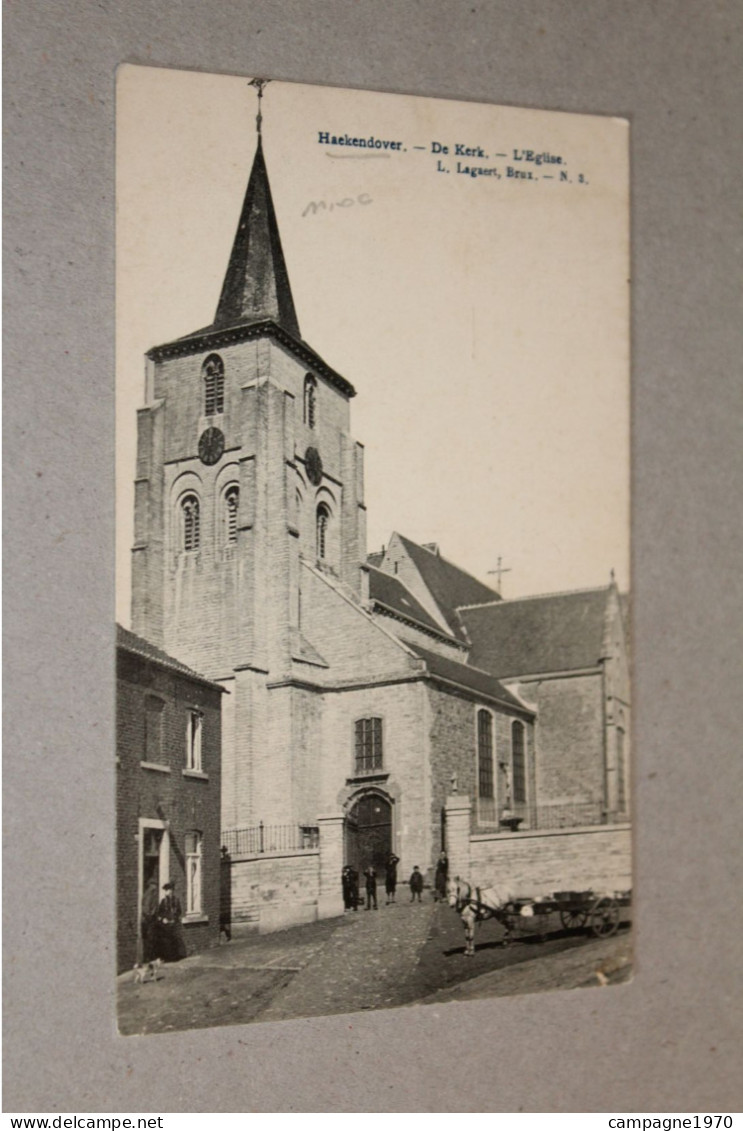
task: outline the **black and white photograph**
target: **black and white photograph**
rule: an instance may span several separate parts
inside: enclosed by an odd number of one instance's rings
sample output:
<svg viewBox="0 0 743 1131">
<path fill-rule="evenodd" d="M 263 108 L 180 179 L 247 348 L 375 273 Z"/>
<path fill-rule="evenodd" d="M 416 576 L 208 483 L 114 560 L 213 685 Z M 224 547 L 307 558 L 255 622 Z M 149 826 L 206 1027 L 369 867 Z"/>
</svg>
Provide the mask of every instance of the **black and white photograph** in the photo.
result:
<svg viewBox="0 0 743 1131">
<path fill-rule="evenodd" d="M 116 443 L 116 976 L 118 1029 L 122 1036 L 595 987 L 598 1001 L 632 976 L 629 460 L 629 122 L 621 119 L 126 65 L 117 80 Z"/>
</svg>

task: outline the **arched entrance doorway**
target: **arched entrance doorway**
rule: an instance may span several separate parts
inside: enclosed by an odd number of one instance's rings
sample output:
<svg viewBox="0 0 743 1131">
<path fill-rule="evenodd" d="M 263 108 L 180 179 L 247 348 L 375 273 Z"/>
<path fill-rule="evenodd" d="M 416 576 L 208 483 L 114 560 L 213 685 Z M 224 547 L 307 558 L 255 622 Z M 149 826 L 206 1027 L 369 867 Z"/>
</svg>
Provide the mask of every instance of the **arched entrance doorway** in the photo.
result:
<svg viewBox="0 0 743 1131">
<path fill-rule="evenodd" d="M 345 862 L 356 868 L 360 874 L 372 863 L 380 880 L 385 878 L 387 860 L 392 850 L 392 805 L 385 797 L 377 793 L 368 793 L 361 796 L 347 813 L 345 824 Z"/>
</svg>

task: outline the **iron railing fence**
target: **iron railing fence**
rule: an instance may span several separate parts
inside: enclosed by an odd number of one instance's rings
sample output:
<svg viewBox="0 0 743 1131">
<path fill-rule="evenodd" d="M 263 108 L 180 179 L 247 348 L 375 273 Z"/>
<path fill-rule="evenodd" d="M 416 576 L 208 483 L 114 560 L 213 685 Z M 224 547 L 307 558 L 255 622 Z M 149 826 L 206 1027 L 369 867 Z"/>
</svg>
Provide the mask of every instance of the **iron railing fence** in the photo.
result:
<svg viewBox="0 0 743 1131">
<path fill-rule="evenodd" d="M 319 847 L 319 830 L 318 826 L 288 825 L 268 825 L 261 822 L 256 826 L 224 830 L 222 836 L 223 852 L 230 856 L 243 855 L 256 855 L 269 852 L 291 852 L 315 850 Z"/>
<path fill-rule="evenodd" d="M 506 833 L 516 831 L 557 829 L 619 823 L 629 821 L 628 813 L 607 813 L 600 803 L 591 801 L 532 805 L 514 805 L 507 809 L 493 799 L 478 799 L 476 809 L 476 820 L 478 831 Z"/>
</svg>

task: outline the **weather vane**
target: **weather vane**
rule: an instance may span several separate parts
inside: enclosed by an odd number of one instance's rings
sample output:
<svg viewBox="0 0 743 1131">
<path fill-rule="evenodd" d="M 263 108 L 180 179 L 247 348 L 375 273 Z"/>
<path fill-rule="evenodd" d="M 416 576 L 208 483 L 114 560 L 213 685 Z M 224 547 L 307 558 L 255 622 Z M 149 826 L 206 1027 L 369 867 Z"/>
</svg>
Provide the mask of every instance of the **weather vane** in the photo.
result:
<svg viewBox="0 0 743 1131">
<path fill-rule="evenodd" d="M 248 85 L 255 87 L 258 93 L 258 110 L 256 120 L 257 133 L 260 138 L 261 135 L 262 119 L 261 106 L 261 102 L 263 95 L 263 90 L 270 80 L 259 78 L 254 78 L 249 81 Z"/>
</svg>

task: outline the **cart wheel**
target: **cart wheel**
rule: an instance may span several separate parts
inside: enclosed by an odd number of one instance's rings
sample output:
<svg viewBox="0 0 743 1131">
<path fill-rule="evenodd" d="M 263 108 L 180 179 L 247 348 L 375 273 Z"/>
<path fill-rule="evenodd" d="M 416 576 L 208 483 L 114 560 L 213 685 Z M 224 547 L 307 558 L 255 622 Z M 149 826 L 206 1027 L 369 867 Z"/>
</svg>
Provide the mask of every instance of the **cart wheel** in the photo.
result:
<svg viewBox="0 0 743 1131">
<path fill-rule="evenodd" d="M 565 910 L 560 912 L 560 919 L 562 926 L 565 930 L 578 930 L 584 927 L 588 919 L 588 912 L 585 910 Z"/>
<path fill-rule="evenodd" d="M 593 906 L 590 913 L 590 924 L 593 934 L 599 938 L 609 937 L 617 931 L 620 920 L 620 908 L 615 900 L 608 896 L 600 899 Z"/>
</svg>

